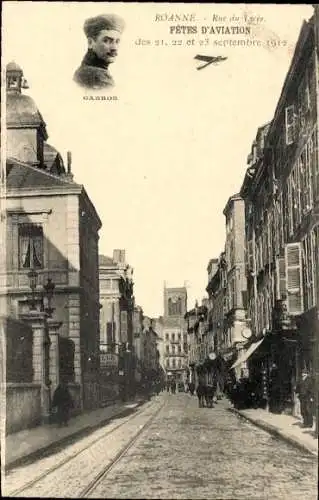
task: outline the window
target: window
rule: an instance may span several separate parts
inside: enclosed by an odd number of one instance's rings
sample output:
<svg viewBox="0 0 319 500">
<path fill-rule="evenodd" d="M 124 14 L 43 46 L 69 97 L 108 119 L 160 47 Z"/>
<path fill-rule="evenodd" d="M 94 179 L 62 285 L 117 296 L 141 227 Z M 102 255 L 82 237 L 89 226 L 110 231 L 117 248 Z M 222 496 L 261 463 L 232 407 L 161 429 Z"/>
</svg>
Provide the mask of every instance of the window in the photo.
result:
<svg viewBox="0 0 319 500">
<path fill-rule="evenodd" d="M 172 353 L 175 354 L 176 354 L 176 346 L 174 345 L 172 345 Z"/>
<path fill-rule="evenodd" d="M 166 353 L 169 354 L 169 345 L 166 345 Z"/>
<path fill-rule="evenodd" d="M 105 279 L 107 280 L 103 280 L 105 290 L 106 289 L 111 289 L 112 287 L 112 280 L 110 279 Z"/>
<path fill-rule="evenodd" d="M 180 358 L 178 361 L 178 367 L 181 368 L 182 362 L 182 361 Z"/>
<path fill-rule="evenodd" d="M 175 340 L 175 333 L 172 333 L 172 342 L 176 341 Z"/>
<path fill-rule="evenodd" d="M 181 334 L 179 332 L 178 336 L 178 340 L 181 341 Z"/>
<path fill-rule="evenodd" d="M 169 298 L 168 303 L 168 314 L 172 316 L 181 315 L 182 313 L 181 297 L 177 298 Z"/>
<path fill-rule="evenodd" d="M 116 323 L 114 322 L 107 322 L 106 327 L 106 332 L 107 344 L 111 349 L 111 345 L 113 348 L 113 344 L 115 341 L 115 333 Z"/>
<path fill-rule="evenodd" d="M 124 339 L 127 339 L 128 326 L 127 317 L 127 312 L 125 311 L 121 311 L 120 317 L 121 321 L 121 335 L 124 342 Z"/>
<path fill-rule="evenodd" d="M 286 245 L 285 252 L 286 274 L 286 284 L 288 296 L 288 312 L 291 314 L 299 314 L 303 312 L 303 293 L 302 270 L 302 264 L 301 247 L 300 243 L 291 243 Z"/>
<path fill-rule="evenodd" d="M 21 224 L 18 229 L 19 239 L 19 268 L 22 269 L 43 268 L 43 229 L 41 226 L 32 224 Z"/>
<path fill-rule="evenodd" d="M 165 336 L 166 341 L 170 340 L 169 339 L 169 335 L 167 332 Z"/>
<path fill-rule="evenodd" d="M 19 87 L 19 77 L 15 76 L 9 76 L 7 80 L 7 85 L 9 89 L 18 89 Z"/>
<path fill-rule="evenodd" d="M 181 351 L 181 345 L 178 345 L 178 352 L 180 355 Z"/>
<path fill-rule="evenodd" d="M 318 254 L 318 249 L 316 247 L 315 228 L 309 233 L 308 233 L 303 242 L 303 263 L 305 291 L 306 307 L 305 309 L 310 309 L 315 305 L 316 301 L 315 271 L 315 267 L 316 257 Z"/>
<path fill-rule="evenodd" d="M 172 367 L 175 368 L 176 368 L 176 361 L 174 357 L 172 360 Z"/>
</svg>

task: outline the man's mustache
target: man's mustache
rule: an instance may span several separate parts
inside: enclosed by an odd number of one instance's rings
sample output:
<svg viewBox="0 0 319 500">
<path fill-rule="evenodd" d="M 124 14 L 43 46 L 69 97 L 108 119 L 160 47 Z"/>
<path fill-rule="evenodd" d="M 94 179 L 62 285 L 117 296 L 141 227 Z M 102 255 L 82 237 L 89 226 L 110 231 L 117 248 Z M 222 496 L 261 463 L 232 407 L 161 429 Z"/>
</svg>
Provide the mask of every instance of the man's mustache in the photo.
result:
<svg viewBox="0 0 319 500">
<path fill-rule="evenodd" d="M 111 51 L 106 54 L 113 57 L 116 56 L 117 56 L 118 52 L 116 51 Z"/>
</svg>

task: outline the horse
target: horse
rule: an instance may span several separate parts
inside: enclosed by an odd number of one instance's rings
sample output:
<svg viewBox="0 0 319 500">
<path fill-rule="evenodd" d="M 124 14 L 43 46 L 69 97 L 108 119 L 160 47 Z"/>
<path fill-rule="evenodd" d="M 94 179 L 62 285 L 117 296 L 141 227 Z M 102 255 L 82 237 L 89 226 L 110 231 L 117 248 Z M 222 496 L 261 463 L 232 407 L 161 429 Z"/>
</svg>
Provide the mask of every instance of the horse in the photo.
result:
<svg viewBox="0 0 319 500">
<path fill-rule="evenodd" d="M 207 407 L 212 408 L 213 406 L 214 398 L 216 390 L 216 389 L 213 384 L 212 386 L 210 384 L 206 386 L 205 396 L 206 404 Z"/>
<path fill-rule="evenodd" d="M 192 382 L 190 382 L 188 386 L 190 394 L 193 396 L 194 394 L 195 388 L 195 384 Z"/>
</svg>

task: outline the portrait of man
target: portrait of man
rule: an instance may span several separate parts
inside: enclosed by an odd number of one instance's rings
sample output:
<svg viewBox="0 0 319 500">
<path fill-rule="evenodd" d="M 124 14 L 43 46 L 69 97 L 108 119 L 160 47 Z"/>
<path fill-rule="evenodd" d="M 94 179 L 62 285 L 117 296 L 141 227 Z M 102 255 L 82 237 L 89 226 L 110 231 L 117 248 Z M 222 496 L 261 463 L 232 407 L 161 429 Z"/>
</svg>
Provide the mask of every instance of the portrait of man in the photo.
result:
<svg viewBox="0 0 319 500">
<path fill-rule="evenodd" d="M 84 32 L 87 38 L 88 44 L 88 49 L 79 67 L 75 72 L 73 78 L 76 83 L 85 88 L 92 89 L 99 89 L 110 88 L 114 86 L 114 81 L 109 71 L 109 65 L 114 62 L 117 57 L 121 36 L 125 26 L 123 19 L 116 15 L 112 14 L 106 14 L 87 19 L 84 24 Z"/>
</svg>

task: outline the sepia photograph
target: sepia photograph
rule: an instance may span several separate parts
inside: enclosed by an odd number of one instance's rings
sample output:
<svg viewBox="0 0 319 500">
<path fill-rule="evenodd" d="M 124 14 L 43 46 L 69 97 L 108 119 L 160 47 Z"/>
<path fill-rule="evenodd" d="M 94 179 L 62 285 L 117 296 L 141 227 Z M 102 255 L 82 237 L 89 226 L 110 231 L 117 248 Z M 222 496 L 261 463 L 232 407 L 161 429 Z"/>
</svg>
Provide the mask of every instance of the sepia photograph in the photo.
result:
<svg viewBox="0 0 319 500">
<path fill-rule="evenodd" d="M 87 38 L 88 44 L 88 49 L 82 61 L 80 66 L 76 71 L 74 75 L 74 81 L 86 88 L 93 89 L 102 89 L 114 86 L 114 81 L 108 69 L 109 65 L 114 62 L 118 54 L 118 48 L 120 43 L 120 39 L 124 26 L 123 20 L 113 15 L 101 15 L 86 20 L 84 24 L 84 32 Z"/>
<path fill-rule="evenodd" d="M 8 1 L 2 2 L 0 228 L 0 409 L 1 494 L 10 498 L 114 498 L 236 500 L 317 500 L 318 479 L 319 285 L 319 8 L 318 4 L 261 4 L 142 2 Z"/>
</svg>

